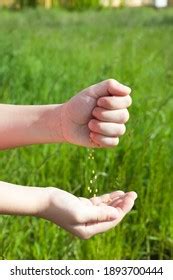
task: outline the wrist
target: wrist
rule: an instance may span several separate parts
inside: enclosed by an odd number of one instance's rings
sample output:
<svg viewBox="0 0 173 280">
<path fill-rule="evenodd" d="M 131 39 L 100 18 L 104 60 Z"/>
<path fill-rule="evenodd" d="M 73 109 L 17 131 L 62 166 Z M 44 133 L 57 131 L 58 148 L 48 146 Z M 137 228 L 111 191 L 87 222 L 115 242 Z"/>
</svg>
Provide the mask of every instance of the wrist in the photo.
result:
<svg viewBox="0 0 173 280">
<path fill-rule="evenodd" d="M 52 202 L 52 194 L 54 193 L 55 189 L 54 187 L 48 187 L 44 188 L 38 188 L 43 192 L 39 194 L 41 195 L 40 196 L 37 202 L 37 205 L 34 210 L 34 216 L 41 218 L 48 219 L 48 215 L 50 207 L 51 207 Z"/>
<path fill-rule="evenodd" d="M 64 104 L 60 104 L 56 105 L 47 105 L 39 106 L 38 112 L 38 116 L 37 121 L 33 123 L 33 135 L 34 133 L 38 135 L 39 135 L 38 143 L 50 143 L 65 142 L 65 140 L 63 136 L 62 123 L 61 113 L 63 108 Z"/>
<path fill-rule="evenodd" d="M 61 142 L 67 142 L 64 136 L 63 129 L 63 112 L 65 105 L 65 103 L 61 104 L 55 105 L 53 109 L 52 110 L 51 120 L 50 122 L 49 129 L 52 143 Z"/>
<path fill-rule="evenodd" d="M 43 189 L 43 194 L 41 199 L 40 197 L 40 201 L 39 201 L 37 210 L 35 214 L 35 216 L 41 218 L 51 221 L 53 221 L 52 216 L 56 213 L 52 213 L 53 203 L 54 205 L 53 200 L 54 196 L 57 194 L 58 190 L 57 188 L 51 187 L 47 187 Z"/>
</svg>

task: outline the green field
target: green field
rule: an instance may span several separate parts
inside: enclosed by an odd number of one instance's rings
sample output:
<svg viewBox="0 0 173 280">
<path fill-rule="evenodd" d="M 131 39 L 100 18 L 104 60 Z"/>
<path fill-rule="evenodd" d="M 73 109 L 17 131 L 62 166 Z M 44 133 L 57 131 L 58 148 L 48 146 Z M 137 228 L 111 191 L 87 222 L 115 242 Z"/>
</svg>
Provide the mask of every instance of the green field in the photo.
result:
<svg viewBox="0 0 173 280">
<path fill-rule="evenodd" d="M 107 78 L 114 78 L 132 87 L 133 105 L 130 109 L 131 118 L 127 126 L 127 133 L 121 140 L 118 148 L 105 150 L 95 150 L 95 161 L 88 160 L 88 149 L 65 144 L 34 146 L 6 151 L 0 151 L 0 180 L 19 184 L 35 186 L 57 186 L 76 195 L 90 197 L 87 189 L 93 168 L 101 174 L 95 185 L 98 189 L 100 194 L 118 189 L 126 191 L 133 190 L 139 194 L 133 210 L 118 227 L 106 233 L 84 241 L 74 237 L 49 222 L 29 217 L 0 217 L 0 258 L 4 259 L 173 259 L 173 253 L 173 209 L 173 109 L 173 9 L 158 11 L 151 8 L 142 9 L 125 9 L 77 12 L 34 10 L 25 10 L 21 12 L 0 11 L 0 95 L 1 103 L 24 104 L 43 104 L 62 103 L 81 89 Z"/>
</svg>

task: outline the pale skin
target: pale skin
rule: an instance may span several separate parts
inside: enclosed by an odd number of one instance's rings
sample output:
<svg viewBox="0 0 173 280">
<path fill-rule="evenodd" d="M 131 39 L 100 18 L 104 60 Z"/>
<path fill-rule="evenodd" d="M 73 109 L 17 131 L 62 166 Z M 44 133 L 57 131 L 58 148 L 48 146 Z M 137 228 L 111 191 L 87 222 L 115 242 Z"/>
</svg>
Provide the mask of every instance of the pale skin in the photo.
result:
<svg viewBox="0 0 173 280">
<path fill-rule="evenodd" d="M 125 123 L 128 121 L 129 115 L 127 108 L 131 105 L 130 88 L 123 85 L 112 79 L 110 79 L 89 87 L 79 93 L 63 104 L 55 105 L 25 106 L 11 105 L 0 104 L 0 150 L 35 144 L 54 143 L 62 142 L 74 144 L 86 147 L 101 148 L 106 148 L 115 147 L 119 142 L 119 137 L 125 133 Z M 81 238 L 87 239 L 99 233 L 104 232 L 116 226 L 132 208 L 137 197 L 135 192 L 124 193 L 123 191 L 117 191 L 89 199 L 77 197 L 67 192 L 60 189 L 51 187 L 43 188 L 18 186 L 0 181 L 0 213 L 4 215 L 29 215 L 39 217 L 50 221 Z"/>
</svg>

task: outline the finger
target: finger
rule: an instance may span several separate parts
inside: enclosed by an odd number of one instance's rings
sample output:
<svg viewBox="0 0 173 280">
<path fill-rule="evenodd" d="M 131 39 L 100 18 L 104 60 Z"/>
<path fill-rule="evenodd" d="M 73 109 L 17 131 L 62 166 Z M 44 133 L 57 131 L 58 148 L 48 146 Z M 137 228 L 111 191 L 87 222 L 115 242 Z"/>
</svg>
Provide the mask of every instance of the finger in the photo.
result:
<svg viewBox="0 0 173 280">
<path fill-rule="evenodd" d="M 132 191 L 129 192 L 125 194 L 130 197 L 135 200 L 136 200 L 138 196 L 136 192 Z"/>
<path fill-rule="evenodd" d="M 120 123 L 125 123 L 127 122 L 129 118 L 129 114 L 127 109 L 111 110 L 105 110 L 104 108 L 100 107 L 95 107 L 92 113 L 93 116 L 97 119 L 101 121 L 110 122 Z"/>
<path fill-rule="evenodd" d="M 126 128 L 124 124 L 110 123 L 106 122 L 102 122 L 95 119 L 93 119 L 89 122 L 88 126 L 91 131 L 92 132 L 93 132 L 104 135 L 104 136 L 117 137 L 118 137 L 124 134 L 126 130 Z M 92 134 L 91 137 L 93 136 Z"/>
<path fill-rule="evenodd" d="M 86 234 L 90 237 L 96 234 L 104 232 L 113 228 L 118 225 L 127 214 L 132 208 L 134 204 L 134 200 L 137 198 L 137 194 L 135 192 L 131 192 L 127 194 L 124 197 L 123 204 L 121 201 L 121 207 L 117 207 L 115 208 L 119 213 L 119 217 L 113 220 L 109 221 L 100 222 L 94 223 L 90 223 L 86 224 L 86 229 L 85 227 Z"/>
<path fill-rule="evenodd" d="M 111 229 L 112 228 L 114 228 L 119 222 L 120 224 L 120 222 L 124 216 L 120 219 L 117 219 L 113 221 L 98 223 L 90 224 L 86 224 L 86 230 L 85 228 L 87 235 L 91 236 L 101 233 L 105 232 Z"/>
<path fill-rule="evenodd" d="M 93 143 L 97 144 L 100 147 L 111 147 L 109 148 L 117 146 L 119 142 L 119 138 L 117 137 L 106 137 L 100 134 L 96 133 L 90 133 L 90 138 L 92 139 Z"/>
<path fill-rule="evenodd" d="M 126 96 L 121 96 L 123 97 L 115 96 L 105 96 L 98 99 L 97 104 L 99 107 L 103 107 L 103 108 L 111 110 L 124 109 L 128 108 L 132 103 L 132 100 L 130 96 L 128 95 Z"/>
<path fill-rule="evenodd" d="M 119 208 L 123 211 L 124 214 L 128 213 L 132 208 L 134 204 L 136 197 L 137 199 L 137 194 L 134 192 L 129 192 L 131 193 L 127 193 L 124 197 L 119 199 L 120 200 L 114 201 L 111 205 L 112 207 Z"/>
<path fill-rule="evenodd" d="M 83 222 L 88 223 L 108 221 L 114 220 L 118 218 L 119 218 L 120 215 L 118 210 L 116 208 L 109 206 L 95 206 L 95 205 L 91 207 L 86 207 L 85 212 L 83 215 Z"/>
<path fill-rule="evenodd" d="M 134 192 L 129 192 L 125 194 L 118 197 L 115 197 L 109 204 L 109 206 L 117 207 L 121 207 L 123 210 L 123 207 L 122 207 L 124 203 L 125 203 L 127 199 L 131 199 L 131 200 L 135 201 L 137 197 L 137 194 Z"/>
<path fill-rule="evenodd" d="M 119 212 L 119 217 L 111 221 L 100 222 L 94 223 L 87 223 L 85 229 L 86 235 L 90 237 L 97 234 L 102 233 L 111 229 L 112 228 L 113 228 L 119 224 L 124 217 L 125 216 L 124 212 L 120 209 L 119 210 L 117 209 Z"/>
<path fill-rule="evenodd" d="M 122 203 L 123 199 L 123 196 L 116 198 L 109 203 L 109 206 L 116 207 L 117 207 L 121 204 L 119 203 Z M 124 196 L 125 196 L 125 195 L 124 194 Z"/>
<path fill-rule="evenodd" d="M 93 197 L 89 200 L 95 205 L 99 205 L 101 203 L 109 204 L 110 203 L 115 200 L 115 199 L 120 197 L 124 195 L 124 192 L 122 191 L 116 191 L 108 194 L 106 194 L 99 196 Z"/>
<path fill-rule="evenodd" d="M 137 198 L 137 193 L 133 191 L 129 191 L 131 192 L 127 192 L 124 197 L 124 198 L 128 198 L 134 200 L 138 199 Z"/>
<path fill-rule="evenodd" d="M 96 98 L 101 97 L 99 96 L 112 95 L 116 95 L 123 96 L 128 95 L 131 93 L 131 89 L 128 87 L 124 85 L 113 79 L 110 79 L 103 81 L 88 88 L 87 92 L 90 92 L 90 95 Z"/>
</svg>

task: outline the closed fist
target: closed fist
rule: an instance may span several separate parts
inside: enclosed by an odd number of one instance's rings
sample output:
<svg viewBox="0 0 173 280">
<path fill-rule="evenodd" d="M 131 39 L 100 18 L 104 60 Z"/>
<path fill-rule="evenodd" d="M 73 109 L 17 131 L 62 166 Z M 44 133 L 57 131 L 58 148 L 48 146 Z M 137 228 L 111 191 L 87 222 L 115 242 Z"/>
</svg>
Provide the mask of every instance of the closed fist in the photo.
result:
<svg viewBox="0 0 173 280">
<path fill-rule="evenodd" d="M 85 89 L 65 103 L 62 107 L 61 117 L 62 121 L 62 132 L 65 141 L 75 144 L 87 147 L 115 147 L 119 142 L 119 137 L 125 133 L 126 129 L 125 124 L 129 118 L 129 114 L 127 108 L 131 105 L 132 101 L 130 96 L 131 90 L 130 88 L 121 84 L 113 79 L 109 79 Z"/>
</svg>

